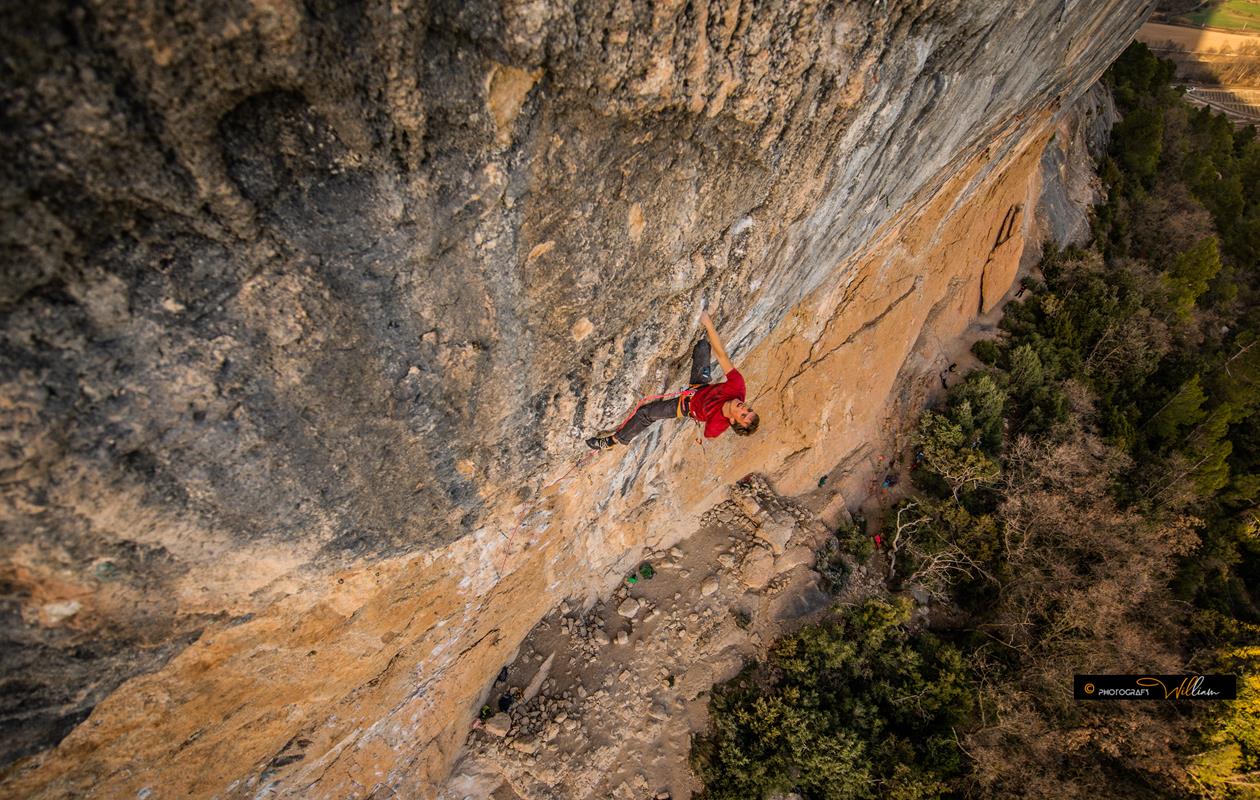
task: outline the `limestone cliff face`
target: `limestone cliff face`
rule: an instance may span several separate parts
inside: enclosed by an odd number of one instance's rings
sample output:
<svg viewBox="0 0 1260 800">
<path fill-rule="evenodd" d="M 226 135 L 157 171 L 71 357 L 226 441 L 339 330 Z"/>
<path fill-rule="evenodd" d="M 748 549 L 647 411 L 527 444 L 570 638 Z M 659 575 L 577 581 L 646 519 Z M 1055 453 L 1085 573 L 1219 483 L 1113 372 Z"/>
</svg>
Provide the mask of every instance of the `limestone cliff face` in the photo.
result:
<svg viewBox="0 0 1260 800">
<path fill-rule="evenodd" d="M 1044 152 L 1042 164 L 1043 190 L 1036 212 L 1038 226 L 1044 236 L 1062 245 L 1087 243 L 1091 235 L 1089 213 L 1096 204 L 1105 201 L 1106 195 L 1095 165 L 1105 153 L 1109 144 L 1111 129 L 1120 117 L 1108 90 L 1103 84 L 1095 84 L 1068 113 L 1060 116 L 1054 131 L 1054 139 Z"/>
<path fill-rule="evenodd" d="M 1023 200 L 1055 109 L 1089 85 L 1130 38 L 1152 5 L 1146 0 L 798 4 L 577 2 L 279 3 L 43 4 L 3 11 L 4 89 L 0 383 L 3 725 L 6 760 L 37 753 L 7 774 L 8 790 L 31 796 L 195 796 L 423 794 L 448 766 L 480 694 L 532 624 L 557 600 L 605 587 L 644 545 L 676 538 L 731 480 L 754 469 L 776 474 L 786 492 L 861 451 L 926 331 L 946 335 L 1006 291 L 1022 239 L 999 224 Z M 616 421 L 636 397 L 682 381 L 700 297 L 706 296 L 767 420 L 755 444 L 725 438 L 698 448 L 681 426 L 665 427 L 580 472 L 570 469 L 584 434 Z"/>
</svg>

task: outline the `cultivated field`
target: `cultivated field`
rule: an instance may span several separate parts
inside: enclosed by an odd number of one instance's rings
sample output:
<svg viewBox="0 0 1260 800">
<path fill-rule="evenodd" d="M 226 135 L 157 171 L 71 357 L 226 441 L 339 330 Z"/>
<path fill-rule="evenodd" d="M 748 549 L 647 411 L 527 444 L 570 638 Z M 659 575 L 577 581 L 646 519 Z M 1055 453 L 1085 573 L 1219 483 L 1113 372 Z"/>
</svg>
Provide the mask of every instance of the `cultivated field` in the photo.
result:
<svg viewBox="0 0 1260 800">
<path fill-rule="evenodd" d="M 1256 28 L 1254 33 L 1229 33 L 1182 26 L 1147 22 L 1139 31 L 1136 38 L 1156 50 L 1166 50 L 1170 43 L 1179 49 L 1194 53 L 1212 52 L 1217 53 L 1235 52 L 1253 47 L 1260 39 L 1260 28 Z"/>
<path fill-rule="evenodd" d="M 1260 0 L 1215 0 L 1201 4 L 1199 8 L 1175 18 L 1176 22 L 1199 26 L 1236 30 L 1254 31 L 1260 34 Z"/>
<path fill-rule="evenodd" d="M 1160 56 L 1173 60 L 1177 67 L 1177 79 L 1188 83 L 1211 84 L 1232 88 L 1260 88 L 1260 29 L 1254 34 L 1248 34 L 1147 22 L 1139 31 L 1136 38 L 1145 43 Z"/>
</svg>

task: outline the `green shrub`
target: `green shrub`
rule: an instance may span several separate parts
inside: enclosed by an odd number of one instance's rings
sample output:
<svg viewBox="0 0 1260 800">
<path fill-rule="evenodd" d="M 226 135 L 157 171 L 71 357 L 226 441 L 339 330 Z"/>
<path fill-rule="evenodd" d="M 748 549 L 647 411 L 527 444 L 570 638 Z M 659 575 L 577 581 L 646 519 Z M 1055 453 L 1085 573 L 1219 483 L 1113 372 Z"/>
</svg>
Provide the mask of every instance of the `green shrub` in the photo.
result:
<svg viewBox="0 0 1260 800">
<path fill-rule="evenodd" d="M 971 350 L 978 360 L 987 365 L 991 366 L 996 365 L 1001 354 L 1001 350 L 996 342 L 990 339 L 982 339 L 973 343 Z"/>
<path fill-rule="evenodd" d="M 843 550 L 853 555 L 860 563 L 864 563 L 870 558 L 874 551 L 874 546 L 871 536 L 867 533 L 865 520 L 859 517 L 849 524 L 841 525 L 836 534 Z"/>
<path fill-rule="evenodd" d="M 754 665 L 715 692 L 710 703 L 712 722 L 709 732 L 693 741 L 692 762 L 705 785 L 705 800 L 751 800 L 789 791 L 827 800 L 939 796 L 962 774 L 963 764 L 952 730 L 970 720 L 973 709 L 972 694 L 963 658 L 956 649 L 927 634 L 911 634 L 905 626 L 911 606 L 903 601 L 871 600 L 777 642 L 766 662 Z"/>
</svg>

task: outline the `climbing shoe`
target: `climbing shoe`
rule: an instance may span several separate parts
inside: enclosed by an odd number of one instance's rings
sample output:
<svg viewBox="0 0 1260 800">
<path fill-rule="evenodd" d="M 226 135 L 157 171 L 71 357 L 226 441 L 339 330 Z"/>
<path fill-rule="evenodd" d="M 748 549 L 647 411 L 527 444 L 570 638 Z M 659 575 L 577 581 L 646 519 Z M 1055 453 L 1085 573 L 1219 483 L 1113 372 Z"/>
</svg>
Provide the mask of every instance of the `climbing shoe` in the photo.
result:
<svg viewBox="0 0 1260 800">
<path fill-rule="evenodd" d="M 598 436 L 586 439 L 586 443 L 592 450 L 600 450 L 612 448 L 616 443 L 612 436 Z"/>
</svg>

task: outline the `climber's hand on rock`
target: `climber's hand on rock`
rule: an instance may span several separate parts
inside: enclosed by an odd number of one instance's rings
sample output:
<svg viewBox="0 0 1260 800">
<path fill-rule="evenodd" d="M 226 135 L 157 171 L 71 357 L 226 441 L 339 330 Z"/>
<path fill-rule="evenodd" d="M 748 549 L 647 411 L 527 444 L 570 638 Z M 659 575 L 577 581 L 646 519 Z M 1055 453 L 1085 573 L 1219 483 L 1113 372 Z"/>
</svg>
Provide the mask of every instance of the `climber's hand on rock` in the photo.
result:
<svg viewBox="0 0 1260 800">
<path fill-rule="evenodd" d="M 701 325 L 707 329 L 714 327 L 712 321 L 706 310 L 702 310 L 699 319 Z"/>
</svg>

